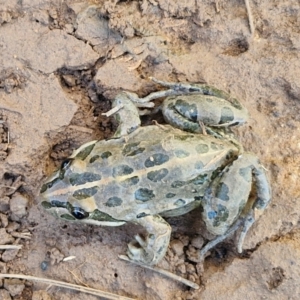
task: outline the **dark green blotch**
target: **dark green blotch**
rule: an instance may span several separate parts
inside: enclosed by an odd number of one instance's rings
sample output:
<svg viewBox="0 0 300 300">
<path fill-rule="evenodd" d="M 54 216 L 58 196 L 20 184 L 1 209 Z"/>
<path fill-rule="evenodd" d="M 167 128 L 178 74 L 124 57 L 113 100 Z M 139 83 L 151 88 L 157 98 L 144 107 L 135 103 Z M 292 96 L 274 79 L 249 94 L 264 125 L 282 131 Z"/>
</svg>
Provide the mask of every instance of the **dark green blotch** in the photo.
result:
<svg viewBox="0 0 300 300">
<path fill-rule="evenodd" d="M 139 180 L 138 176 L 133 176 L 133 177 L 126 179 L 120 182 L 120 185 L 124 187 L 129 187 L 135 185 L 139 182 Z"/>
<path fill-rule="evenodd" d="M 196 177 L 195 178 L 188 181 L 174 181 L 171 185 L 172 188 L 178 188 L 183 186 L 187 184 L 191 184 L 191 183 L 195 185 L 203 185 L 208 179 L 208 178 L 207 174 L 201 174 Z"/>
<path fill-rule="evenodd" d="M 70 180 L 71 185 L 76 186 L 84 184 L 88 182 L 92 182 L 101 180 L 101 175 L 99 174 L 94 173 L 90 172 L 85 172 L 83 173 L 73 173 L 70 177 L 69 182 Z"/>
<path fill-rule="evenodd" d="M 59 216 L 61 217 L 59 218 L 70 221 L 75 221 L 76 219 L 72 216 L 68 214 L 63 214 Z"/>
<path fill-rule="evenodd" d="M 106 151 L 107 152 L 103 152 L 101 155 L 101 156 L 102 159 L 106 159 L 110 157 L 111 155 L 112 157 L 112 153 L 110 151 Z"/>
<path fill-rule="evenodd" d="M 167 193 L 166 196 L 166 198 L 171 198 L 177 195 L 173 193 Z"/>
<path fill-rule="evenodd" d="M 239 170 L 239 174 L 243 177 L 246 182 L 251 182 L 252 178 L 251 173 L 251 167 L 243 167 L 245 168 L 240 168 Z"/>
<path fill-rule="evenodd" d="M 199 196 L 195 196 L 194 199 L 196 201 L 201 201 L 203 197 Z"/>
<path fill-rule="evenodd" d="M 147 214 L 144 212 L 139 214 L 135 217 L 138 218 L 142 218 L 147 216 L 150 214 Z"/>
<path fill-rule="evenodd" d="M 144 164 L 146 168 L 152 167 L 158 165 L 160 165 L 168 161 L 169 161 L 169 156 L 165 154 L 159 153 L 155 154 L 154 153 L 151 157 L 147 158 Z"/>
<path fill-rule="evenodd" d="M 43 184 L 40 190 L 40 193 L 44 193 L 49 187 L 50 189 L 52 185 L 49 186 L 49 183 L 44 183 L 46 184 Z"/>
<path fill-rule="evenodd" d="M 122 154 L 125 156 L 134 156 L 140 153 L 143 153 L 145 149 L 144 147 L 138 147 L 140 143 L 141 142 L 136 142 L 138 143 L 133 143 L 125 145 L 124 150 L 123 148 Z M 133 130 L 135 129 L 134 127 Z"/>
<path fill-rule="evenodd" d="M 64 177 L 66 170 L 65 169 L 61 169 L 59 170 L 59 174 L 58 178 L 57 178 L 53 181 L 58 180 L 63 180 L 64 178 Z"/>
<path fill-rule="evenodd" d="M 267 204 L 268 204 L 268 200 L 266 198 L 265 200 L 259 197 L 258 196 L 254 204 L 254 207 L 261 210 L 266 208 Z"/>
<path fill-rule="evenodd" d="M 183 181 L 174 181 L 171 185 L 172 188 L 176 188 L 184 186 L 187 182 Z"/>
<path fill-rule="evenodd" d="M 44 209 L 48 209 L 52 208 L 52 206 L 49 202 L 45 201 L 44 201 L 42 202 L 41 203 L 41 204 Z"/>
<path fill-rule="evenodd" d="M 123 202 L 121 198 L 115 196 L 110 198 L 109 198 L 105 204 L 108 207 L 116 207 L 121 205 L 122 203 Z"/>
<path fill-rule="evenodd" d="M 91 213 L 90 214 L 88 219 L 90 219 L 98 221 L 115 222 L 122 222 L 122 220 L 119 220 L 115 219 L 106 213 L 102 212 L 97 209 Z"/>
<path fill-rule="evenodd" d="M 57 207 L 68 208 L 69 203 L 67 202 L 63 202 L 56 200 L 51 200 L 51 202 L 50 202 L 52 207 Z"/>
<path fill-rule="evenodd" d="M 215 211 L 215 215 L 216 214 L 214 218 L 213 225 L 215 227 L 219 226 L 220 224 L 226 222 L 228 218 L 229 214 L 229 213 L 228 209 L 224 206 L 220 204 L 217 205 L 217 210 Z"/>
<path fill-rule="evenodd" d="M 195 104 L 191 104 L 184 100 L 180 99 L 179 98 L 176 102 L 175 107 L 177 111 L 178 112 L 183 116 L 194 122 L 198 121 L 197 120 L 198 114 L 197 108 Z"/>
<path fill-rule="evenodd" d="M 134 170 L 130 166 L 126 165 L 120 165 L 113 168 L 112 176 L 114 177 L 127 175 L 131 174 Z"/>
<path fill-rule="evenodd" d="M 184 141 L 186 140 L 195 138 L 195 135 L 187 134 L 183 135 L 180 135 L 174 136 L 174 139 L 177 140 Z"/>
<path fill-rule="evenodd" d="M 227 185 L 224 183 L 222 181 L 218 187 L 217 192 L 216 194 L 219 199 L 224 201 L 228 201 L 229 199 L 228 192 L 229 194 L 229 189 Z"/>
<path fill-rule="evenodd" d="M 186 151 L 181 149 L 178 149 L 174 151 L 176 157 L 180 158 L 184 158 L 189 156 L 190 154 L 190 153 Z"/>
<path fill-rule="evenodd" d="M 219 124 L 225 124 L 230 122 L 234 120 L 234 114 L 232 110 L 230 109 L 232 108 L 227 107 L 223 107 L 221 110 L 221 118 L 219 122 Z"/>
<path fill-rule="evenodd" d="M 157 251 L 158 254 L 161 254 L 164 249 L 164 246 L 161 246 Z"/>
<path fill-rule="evenodd" d="M 235 98 L 231 98 L 230 101 L 233 106 L 238 109 L 241 110 L 243 109 L 243 107 L 240 102 L 236 99 Z"/>
<path fill-rule="evenodd" d="M 209 150 L 209 146 L 206 144 L 198 144 L 195 149 L 196 149 L 197 153 L 207 153 Z"/>
<path fill-rule="evenodd" d="M 155 195 L 153 191 L 154 190 L 151 190 L 147 188 L 141 188 L 135 191 L 135 199 L 139 201 L 145 202 L 151 200 L 154 196 L 155 198 Z"/>
<path fill-rule="evenodd" d="M 158 170 L 149 172 L 148 174 L 147 172 L 147 178 L 153 182 L 157 182 L 160 181 L 169 173 L 167 169 L 165 168 Z"/>
<path fill-rule="evenodd" d="M 212 142 L 211 143 L 210 147 L 211 145 L 211 149 L 216 150 L 218 150 L 218 145 L 216 143 Z"/>
<path fill-rule="evenodd" d="M 89 162 L 92 163 L 96 161 L 98 159 L 99 159 L 100 156 L 99 155 L 95 155 L 92 157 L 91 158 Z"/>
<path fill-rule="evenodd" d="M 207 174 L 203 174 L 199 175 L 193 179 L 188 182 L 195 184 L 193 185 L 201 185 L 205 183 L 208 179 L 208 178 Z"/>
<path fill-rule="evenodd" d="M 211 180 L 212 180 L 221 175 L 222 173 L 223 168 L 221 167 L 219 167 L 212 172 Z"/>
<path fill-rule="evenodd" d="M 203 162 L 199 161 L 200 162 L 196 162 L 195 165 L 195 169 L 199 169 L 198 170 L 203 168 L 204 165 Z"/>
<path fill-rule="evenodd" d="M 90 197 L 96 194 L 98 189 L 97 187 L 92 187 L 90 188 L 85 188 L 78 190 L 77 190 L 73 193 L 73 197 L 77 199 L 78 200 L 82 200 Z"/>
<path fill-rule="evenodd" d="M 95 143 L 93 144 L 88 146 L 81 150 L 76 156 L 76 158 L 83 160 L 87 158 L 86 157 L 90 154 L 93 149 L 95 145 Z"/>
<path fill-rule="evenodd" d="M 186 201 L 182 199 L 179 199 L 175 201 L 174 204 L 174 205 L 178 207 L 182 206 L 186 204 Z"/>
<path fill-rule="evenodd" d="M 61 180 L 62 179 L 58 177 L 54 179 L 50 182 L 48 182 L 42 185 L 40 192 L 40 193 L 44 193 L 47 189 L 49 189 L 57 182 Z"/>
</svg>

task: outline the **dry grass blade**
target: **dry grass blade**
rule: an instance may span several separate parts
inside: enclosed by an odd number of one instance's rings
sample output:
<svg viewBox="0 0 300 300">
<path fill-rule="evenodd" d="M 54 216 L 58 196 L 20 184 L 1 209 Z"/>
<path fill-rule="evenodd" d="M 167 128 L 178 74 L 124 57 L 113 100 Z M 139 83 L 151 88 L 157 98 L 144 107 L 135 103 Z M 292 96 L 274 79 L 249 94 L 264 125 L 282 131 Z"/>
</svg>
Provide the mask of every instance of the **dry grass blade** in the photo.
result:
<svg viewBox="0 0 300 300">
<path fill-rule="evenodd" d="M 0 249 L 3 250 L 20 249 L 22 248 L 22 245 L 0 245 Z"/>
<path fill-rule="evenodd" d="M 250 29 L 251 34 L 253 35 L 255 30 L 254 25 L 253 19 L 251 11 L 251 6 L 250 8 L 249 0 L 245 0 L 245 3 L 248 17 Z"/>
<path fill-rule="evenodd" d="M 199 285 L 191 281 L 172 273 L 165 270 L 159 268 L 146 265 L 130 260 L 127 256 L 123 255 L 119 255 L 119 258 L 126 261 L 136 264 L 140 266 L 151 270 L 159 273 L 167 277 L 180 282 L 186 285 L 195 289 L 199 289 L 200 288 Z"/>
<path fill-rule="evenodd" d="M 129 298 L 127 297 L 121 296 L 107 292 L 98 290 L 97 289 L 89 288 L 78 285 L 68 283 L 60 281 L 32 276 L 25 275 L 19 274 L 0 274 L 0 278 L 15 278 L 28 280 L 42 282 L 48 284 L 54 285 L 60 287 L 67 288 L 78 291 L 90 294 L 112 300 L 133 300 L 133 298 Z"/>
</svg>

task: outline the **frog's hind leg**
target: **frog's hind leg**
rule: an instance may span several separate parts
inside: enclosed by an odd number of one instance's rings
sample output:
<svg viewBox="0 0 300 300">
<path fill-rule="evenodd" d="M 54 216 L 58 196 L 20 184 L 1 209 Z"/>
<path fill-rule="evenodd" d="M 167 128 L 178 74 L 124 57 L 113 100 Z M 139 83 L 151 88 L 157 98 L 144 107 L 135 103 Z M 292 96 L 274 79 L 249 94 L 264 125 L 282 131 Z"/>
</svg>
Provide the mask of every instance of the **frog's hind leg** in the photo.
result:
<svg viewBox="0 0 300 300">
<path fill-rule="evenodd" d="M 203 259 L 206 252 L 225 239 L 240 227 L 242 228 L 237 247 L 239 252 L 242 252 L 242 245 L 247 232 L 258 216 L 262 213 L 269 203 L 271 195 L 270 189 L 266 175 L 256 156 L 250 153 L 244 153 L 237 158 L 231 165 L 227 166 L 219 176 L 214 179 L 210 187 L 204 195 L 203 204 L 203 211 L 202 216 L 206 224 L 208 230 L 213 234 L 218 235 L 215 240 L 210 241 L 199 253 L 199 260 Z M 253 201 L 249 200 L 250 193 L 253 187 L 253 182 L 256 193 L 256 197 Z"/>
</svg>

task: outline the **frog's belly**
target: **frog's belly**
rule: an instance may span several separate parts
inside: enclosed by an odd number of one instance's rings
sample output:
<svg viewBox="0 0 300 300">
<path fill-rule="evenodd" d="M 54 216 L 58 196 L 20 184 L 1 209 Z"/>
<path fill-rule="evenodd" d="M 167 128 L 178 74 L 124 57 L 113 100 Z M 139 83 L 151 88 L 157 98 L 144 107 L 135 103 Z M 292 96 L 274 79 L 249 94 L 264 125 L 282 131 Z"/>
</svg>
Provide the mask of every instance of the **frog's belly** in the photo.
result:
<svg viewBox="0 0 300 300">
<path fill-rule="evenodd" d="M 101 175 L 101 180 L 97 188 L 97 192 L 93 197 L 97 208 L 117 219 L 132 220 L 147 214 L 155 214 L 176 209 L 181 215 L 181 207 L 188 206 L 193 207 L 192 202 L 199 202 L 210 182 L 213 171 L 226 165 L 238 152 L 232 145 L 208 136 L 186 133 L 167 126 L 165 130 L 149 126 L 132 135 L 120 146 L 120 140 L 99 141 L 89 156 L 91 163 L 87 167 L 87 171 Z"/>
</svg>

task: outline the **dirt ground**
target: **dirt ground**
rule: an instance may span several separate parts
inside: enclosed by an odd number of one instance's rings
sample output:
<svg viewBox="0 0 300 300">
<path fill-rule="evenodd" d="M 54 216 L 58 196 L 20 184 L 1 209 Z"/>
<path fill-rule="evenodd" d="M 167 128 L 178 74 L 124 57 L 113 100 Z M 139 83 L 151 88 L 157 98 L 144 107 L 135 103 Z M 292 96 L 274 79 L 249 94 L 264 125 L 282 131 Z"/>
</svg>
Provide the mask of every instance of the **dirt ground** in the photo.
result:
<svg viewBox="0 0 300 300">
<path fill-rule="evenodd" d="M 250 0 L 254 30 L 251 34 L 245 2 L 241 0 L 188 1 L 162 0 L 122 1 L 0 0 L 0 227 L 0 245 L 23 245 L 22 249 L 0 250 L 0 273 L 24 274 L 54 279 L 84 285 L 136 299 L 300 299 L 300 190 L 299 186 L 300 146 L 300 8 L 298 0 Z M 110 102 L 120 90 L 129 90 L 143 96 L 158 89 L 157 85 L 150 81 L 150 76 L 163 80 L 179 82 L 206 82 L 230 93 L 240 100 L 250 113 L 250 120 L 235 132 L 246 150 L 257 154 L 266 170 L 272 187 L 272 202 L 247 234 L 243 254 L 238 254 L 234 246 L 234 238 L 229 239 L 216 247 L 202 264 L 189 262 L 186 250 L 200 247 L 202 237 L 207 238 L 197 211 L 168 220 L 173 229 L 172 241 L 161 267 L 199 284 L 201 289 L 195 290 L 161 275 L 118 259 L 118 255 L 126 252 L 127 244 L 139 229 L 134 225 L 115 227 L 84 226 L 57 220 L 43 211 L 39 204 L 39 190 L 43 181 L 75 149 L 85 142 L 96 139 L 110 138 L 117 126 L 114 120 L 100 114 L 110 109 Z M 0 279 L 0 299 L 31 299 L 38 300 L 61 299 L 99 299 L 95 296 L 30 281 L 6 279 Z M 74 260 L 62 261 L 68 256 L 75 256 Z M 148 116 L 143 123 L 151 123 Z"/>
</svg>

